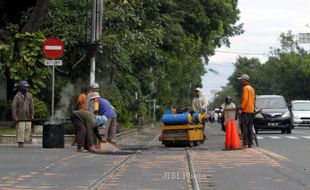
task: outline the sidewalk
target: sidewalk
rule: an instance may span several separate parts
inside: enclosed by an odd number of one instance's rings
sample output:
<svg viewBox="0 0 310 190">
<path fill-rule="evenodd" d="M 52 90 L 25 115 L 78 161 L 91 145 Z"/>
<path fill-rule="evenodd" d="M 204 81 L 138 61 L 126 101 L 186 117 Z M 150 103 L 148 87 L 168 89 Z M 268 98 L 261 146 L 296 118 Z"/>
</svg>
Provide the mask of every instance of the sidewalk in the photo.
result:
<svg viewBox="0 0 310 190">
<path fill-rule="evenodd" d="M 42 148 L 42 145 L 38 144 L 27 144 L 22 148 L 17 148 L 16 144 L 2 144 L 0 147 L 1 156 L 0 157 L 0 190 L 5 189 L 33 189 L 31 190 L 54 189 L 60 190 L 67 189 L 86 189 L 97 180 L 116 163 L 122 160 L 127 155 L 111 155 L 101 154 L 83 153 L 75 152 L 77 146 L 65 145 L 65 148 Z M 130 149 L 131 147 L 134 151 L 137 147 L 141 147 L 156 135 L 159 130 L 159 126 L 152 128 L 150 126 L 146 126 L 143 131 L 128 132 L 126 135 L 119 135 L 116 142 L 120 148 Z"/>
</svg>

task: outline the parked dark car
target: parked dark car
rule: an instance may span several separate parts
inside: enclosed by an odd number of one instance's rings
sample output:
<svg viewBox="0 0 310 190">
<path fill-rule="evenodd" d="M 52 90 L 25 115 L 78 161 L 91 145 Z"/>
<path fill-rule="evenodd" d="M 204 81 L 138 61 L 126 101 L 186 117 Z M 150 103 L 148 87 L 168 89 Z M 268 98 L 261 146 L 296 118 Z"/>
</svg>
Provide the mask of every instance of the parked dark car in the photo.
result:
<svg viewBox="0 0 310 190">
<path fill-rule="evenodd" d="M 284 98 L 283 96 L 277 95 L 258 95 L 257 97 L 256 95 L 255 109 L 257 110 L 261 110 L 261 112 L 255 115 L 254 122 L 254 127 L 257 134 L 260 130 L 279 130 L 283 133 L 291 134 L 292 127 L 291 120 L 291 116 L 287 103 Z"/>
</svg>

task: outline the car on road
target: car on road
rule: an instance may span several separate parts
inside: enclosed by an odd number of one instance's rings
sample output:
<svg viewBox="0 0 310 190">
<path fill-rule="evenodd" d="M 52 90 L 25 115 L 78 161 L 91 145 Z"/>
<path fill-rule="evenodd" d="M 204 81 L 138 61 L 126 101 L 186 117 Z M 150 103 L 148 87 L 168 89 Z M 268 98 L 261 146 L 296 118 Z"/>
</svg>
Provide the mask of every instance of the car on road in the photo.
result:
<svg viewBox="0 0 310 190">
<path fill-rule="evenodd" d="M 308 100 L 293 100 L 290 105 L 291 117 L 292 115 L 291 120 L 293 127 L 310 127 L 310 101 Z"/>
<path fill-rule="evenodd" d="M 283 96 L 279 95 L 257 95 L 256 97 L 255 106 L 255 110 L 261 110 L 255 115 L 254 120 L 254 124 L 255 132 L 258 133 L 260 129 L 261 130 L 280 130 L 282 134 L 283 133 L 291 134 L 292 127 L 291 120 L 291 114 L 289 110 L 288 105 L 286 101 Z"/>
</svg>

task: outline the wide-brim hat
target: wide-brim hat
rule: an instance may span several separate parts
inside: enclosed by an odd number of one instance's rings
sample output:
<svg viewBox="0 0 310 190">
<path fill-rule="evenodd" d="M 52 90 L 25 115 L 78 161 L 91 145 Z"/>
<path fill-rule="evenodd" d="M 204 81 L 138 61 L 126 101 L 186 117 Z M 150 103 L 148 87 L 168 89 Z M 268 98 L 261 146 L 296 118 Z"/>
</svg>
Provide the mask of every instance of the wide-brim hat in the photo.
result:
<svg viewBox="0 0 310 190">
<path fill-rule="evenodd" d="M 89 99 L 92 99 L 100 97 L 99 93 L 98 92 L 94 92 L 89 95 Z"/>
<path fill-rule="evenodd" d="M 200 92 L 201 90 L 201 88 L 197 87 L 197 89 L 196 87 L 194 91 L 196 91 Z"/>
</svg>

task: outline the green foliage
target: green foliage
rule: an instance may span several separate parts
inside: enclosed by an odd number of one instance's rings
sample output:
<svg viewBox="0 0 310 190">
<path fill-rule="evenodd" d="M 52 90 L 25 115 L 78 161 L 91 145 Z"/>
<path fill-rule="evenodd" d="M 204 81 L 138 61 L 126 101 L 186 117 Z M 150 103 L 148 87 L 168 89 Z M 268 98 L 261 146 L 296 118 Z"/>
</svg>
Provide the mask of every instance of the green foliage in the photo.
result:
<svg viewBox="0 0 310 190">
<path fill-rule="evenodd" d="M 9 67 L 10 77 L 14 82 L 15 88 L 19 87 L 19 81 L 24 80 L 31 80 L 31 87 L 30 91 L 34 94 L 40 93 L 42 89 L 46 87 L 46 81 L 50 75 L 49 68 L 43 64 L 43 56 L 41 48 L 42 43 L 45 39 L 44 35 L 40 32 L 34 33 L 16 34 L 15 39 L 16 37 L 18 51 L 14 57 L 12 61 L 8 66 Z"/>
<path fill-rule="evenodd" d="M 257 95 L 270 94 L 274 94 L 283 95 L 288 100 L 305 99 L 309 99 L 310 89 L 309 85 L 310 81 L 310 55 L 302 48 L 299 45 L 295 39 L 293 34 L 290 32 L 280 34 L 280 48 L 274 48 L 272 52 L 273 54 L 268 58 L 267 63 L 261 64 L 258 59 L 250 59 L 243 57 L 239 57 L 235 63 L 236 69 L 234 73 L 230 76 L 228 85 L 233 87 L 231 94 L 236 94 L 239 99 L 241 95 L 241 84 L 236 78 L 244 73 L 248 74 L 250 77 L 251 84 L 254 88 Z M 214 101 L 217 102 L 224 97 L 220 96 Z M 219 94 L 226 94 L 225 90 Z"/>
<path fill-rule="evenodd" d="M 61 58 L 63 61 L 63 66 L 58 67 L 58 71 L 57 76 L 62 75 L 70 80 L 74 80 L 82 77 L 85 75 L 85 71 L 89 69 L 88 59 L 85 59 L 85 52 L 82 48 L 87 39 L 86 33 L 90 38 L 90 26 L 91 22 L 90 18 L 91 12 L 91 1 L 85 0 L 68 0 L 64 1 L 60 0 L 51 0 L 49 10 L 46 15 L 43 25 L 41 28 L 42 32 L 48 37 L 58 37 L 64 44 L 64 52 Z"/>
<path fill-rule="evenodd" d="M 237 7 L 237 0 L 214 0 L 208 1 L 186 0 L 154 0 L 142 1 L 106 0 L 103 18 L 103 34 L 100 47 L 96 57 L 96 80 L 102 88 L 101 94 L 111 102 L 117 111 L 119 121 L 124 125 L 132 125 L 136 113 L 143 117 L 148 116 L 148 101 L 155 98 L 160 107 L 166 107 L 170 105 L 177 107 L 190 105 L 193 97 L 193 89 L 198 86 L 202 86 L 201 76 L 206 73 L 204 66 L 207 61 L 207 57 L 214 54 L 214 48 L 229 44 L 228 38 L 242 33 L 242 25 L 235 24 L 239 19 L 239 11 Z M 64 1 L 58 0 L 50 0 L 49 9 L 44 19 L 44 23 L 41 29 L 45 36 L 53 36 L 58 37 L 64 42 L 65 50 L 62 58 L 64 65 L 57 68 L 57 76 L 61 75 L 61 80 L 78 81 L 84 81 L 78 85 L 88 84 L 89 60 L 82 48 L 85 41 L 90 39 L 91 1 L 83 0 L 68 0 Z M 13 62 L 19 62 L 24 65 L 33 65 L 34 59 L 38 61 L 42 58 L 37 54 L 33 55 L 21 47 L 20 56 Z M 17 81 L 17 70 L 23 78 L 25 73 L 34 74 L 26 67 L 20 70 L 13 69 L 14 81 Z M 22 41 L 31 41 L 30 35 L 23 34 Z M 32 91 L 36 92 L 43 87 L 36 84 Z M 139 93 L 139 100 L 135 100 L 135 93 Z M 56 87 L 58 92 L 61 87 L 60 82 Z M 30 52 L 36 53 L 35 46 L 28 47 L 35 50 Z M 20 44 L 27 47 L 25 43 Z M 42 74 L 37 78 L 41 79 Z"/>
<path fill-rule="evenodd" d="M 5 64 L 5 63 L 8 59 L 8 54 L 10 47 L 9 45 L 4 43 L 5 42 L 0 41 L 0 65 L 1 63 L 0 68 L 0 78 L 4 78 L 5 74 L 5 69 L 4 65 L 1 64 Z"/>
<path fill-rule="evenodd" d="M 5 128 L 0 128 L 0 135 L 16 135 L 16 129 L 13 127 L 9 127 Z"/>
<path fill-rule="evenodd" d="M 34 96 L 33 100 L 35 112 L 35 118 L 38 119 L 48 119 L 50 118 L 49 109 L 48 111 L 48 106 L 42 101 L 35 97 Z"/>
</svg>

